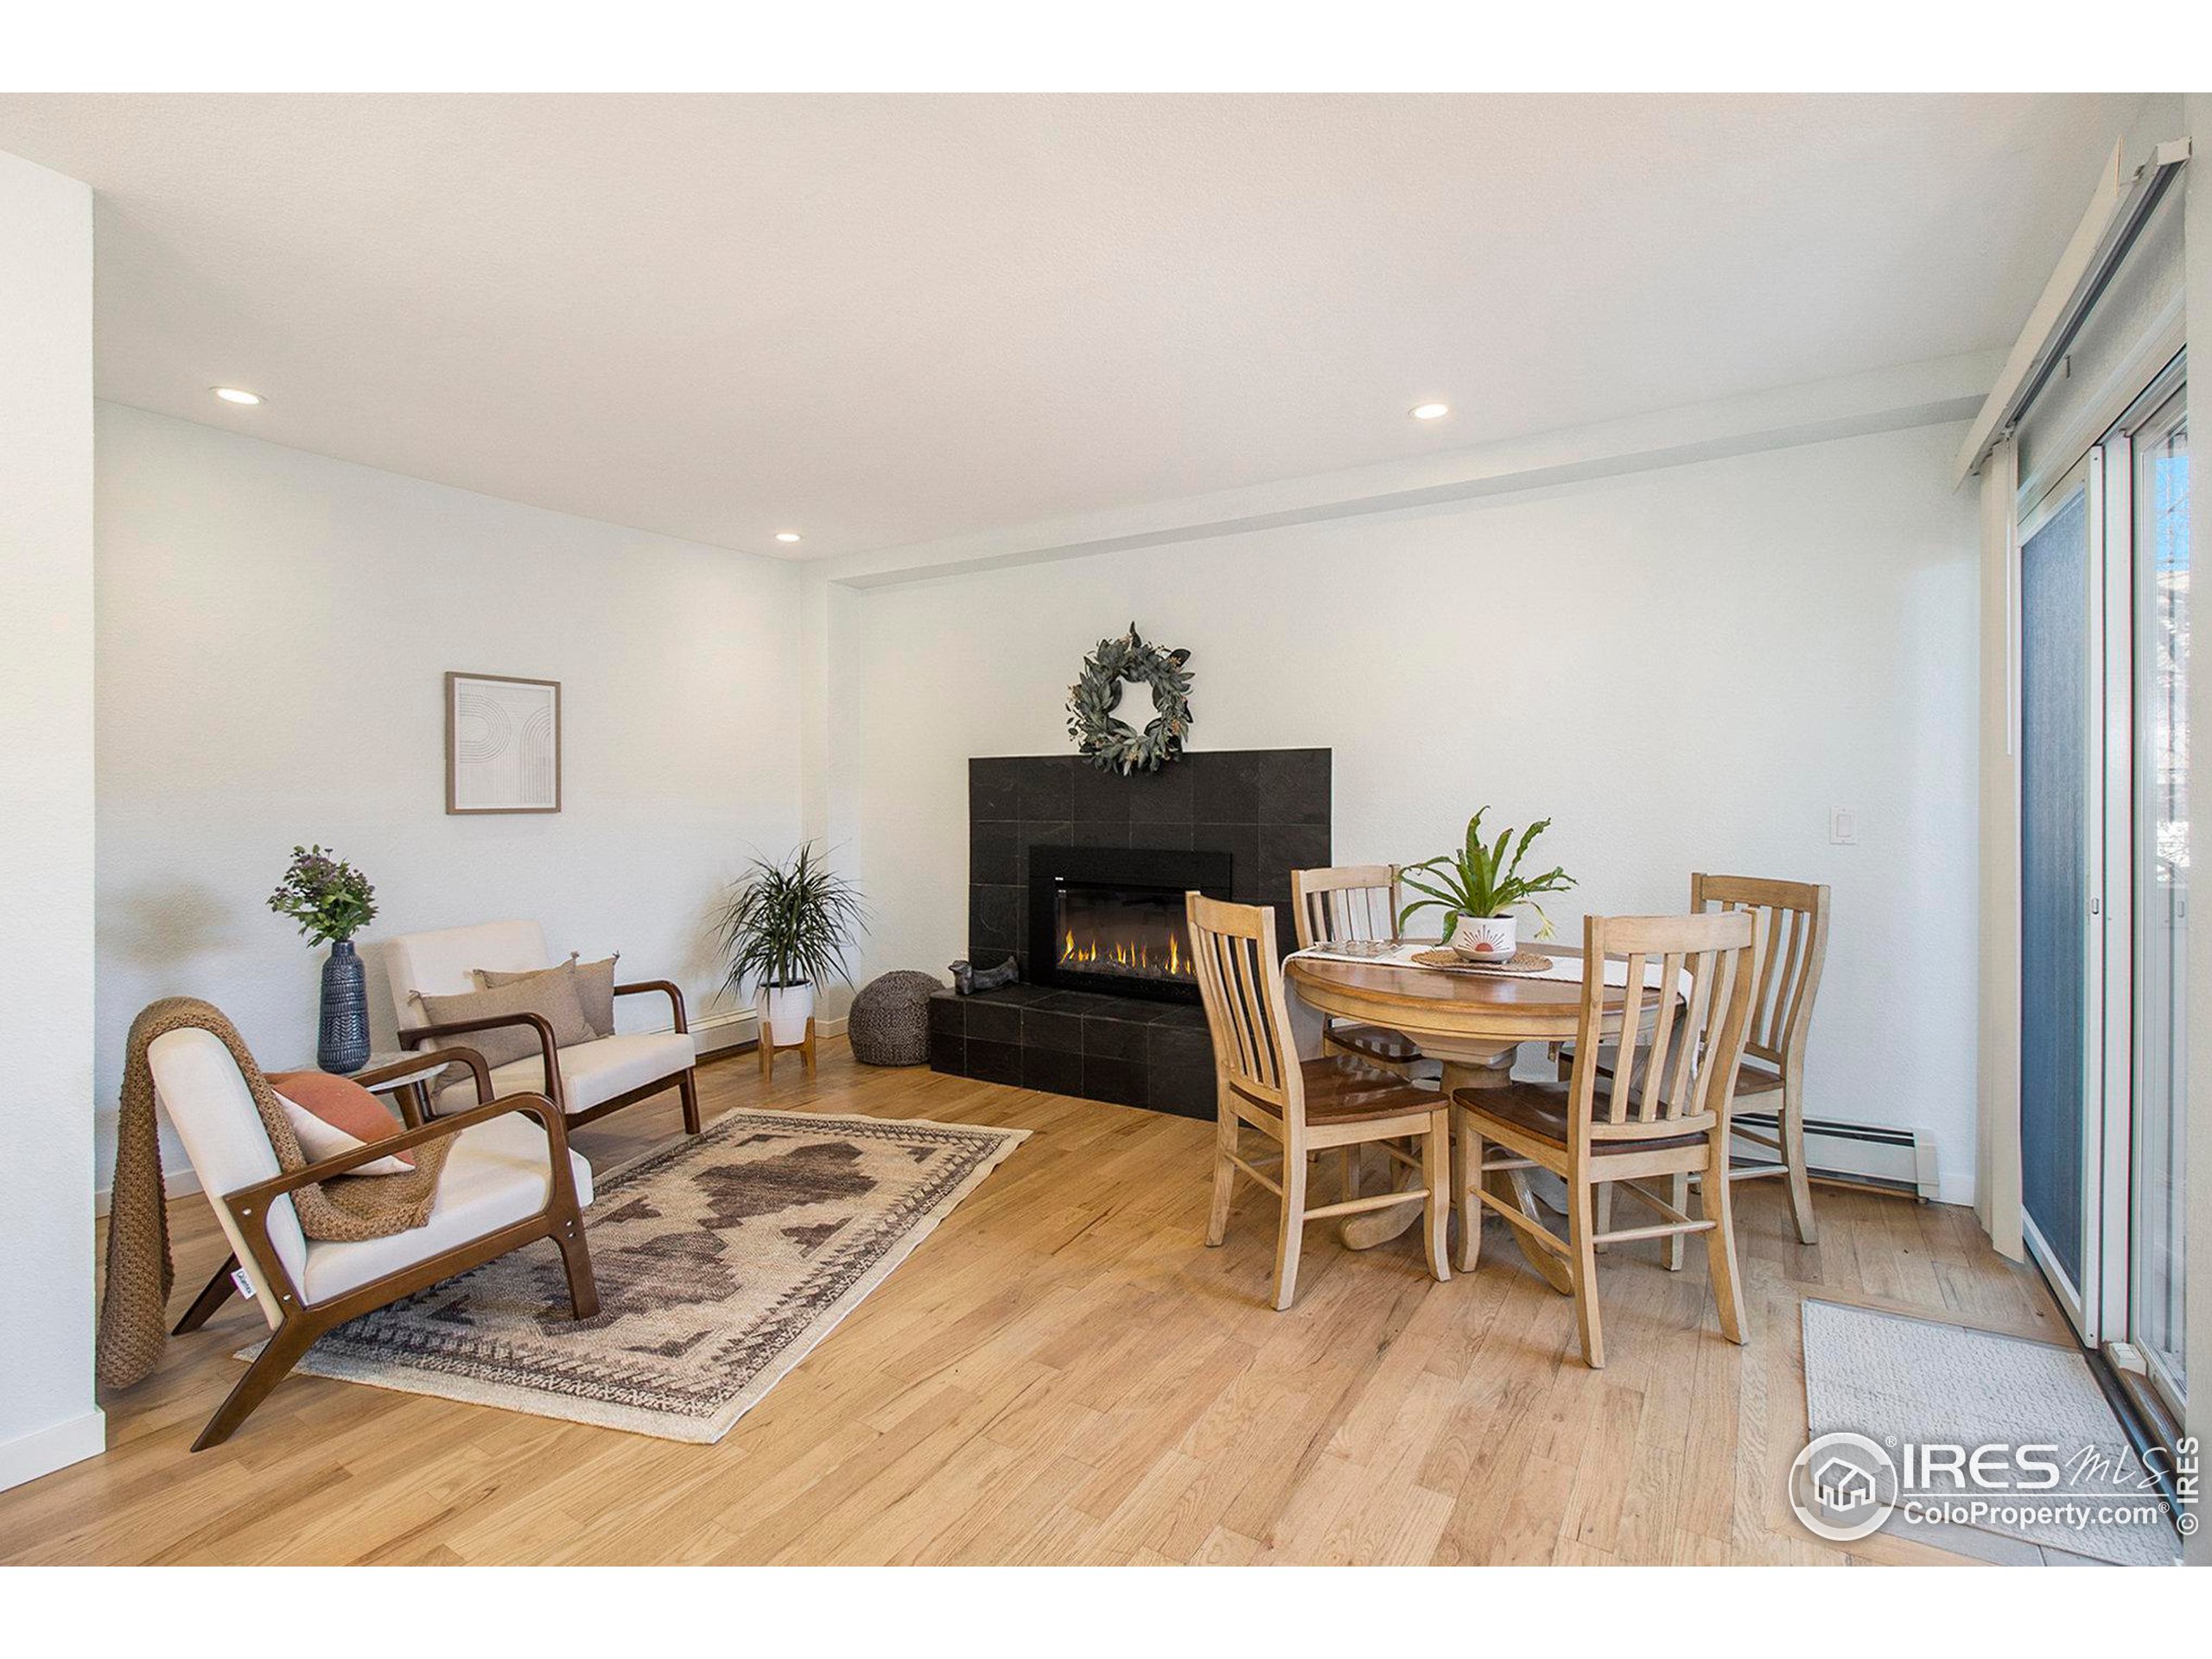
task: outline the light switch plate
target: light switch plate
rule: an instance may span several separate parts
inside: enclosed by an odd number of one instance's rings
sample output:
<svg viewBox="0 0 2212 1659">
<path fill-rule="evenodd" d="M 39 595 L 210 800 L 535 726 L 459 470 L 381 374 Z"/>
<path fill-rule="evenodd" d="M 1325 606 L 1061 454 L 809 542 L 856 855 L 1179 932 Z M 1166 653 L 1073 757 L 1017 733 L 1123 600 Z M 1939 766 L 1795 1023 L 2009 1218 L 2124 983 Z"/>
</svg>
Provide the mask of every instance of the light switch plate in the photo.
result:
<svg viewBox="0 0 2212 1659">
<path fill-rule="evenodd" d="M 1855 845 L 1857 842 L 1855 810 L 1846 807 L 1837 806 L 1831 809 L 1829 832 L 1829 842 L 1837 845 Z"/>
</svg>

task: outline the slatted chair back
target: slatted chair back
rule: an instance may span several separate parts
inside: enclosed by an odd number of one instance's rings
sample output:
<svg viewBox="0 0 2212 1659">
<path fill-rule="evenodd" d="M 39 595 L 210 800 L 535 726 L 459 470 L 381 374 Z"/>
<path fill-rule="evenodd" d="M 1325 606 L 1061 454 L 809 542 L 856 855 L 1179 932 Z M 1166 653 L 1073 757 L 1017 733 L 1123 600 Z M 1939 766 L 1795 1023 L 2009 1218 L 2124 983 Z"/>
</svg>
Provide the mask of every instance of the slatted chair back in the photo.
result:
<svg viewBox="0 0 2212 1659">
<path fill-rule="evenodd" d="M 1397 921 L 1402 902 L 1398 867 L 1393 863 L 1321 868 L 1293 871 L 1294 916 L 1299 948 L 1308 949 L 1323 943 L 1351 940 L 1389 941 L 1398 938 Z"/>
<path fill-rule="evenodd" d="M 1830 889 L 1826 885 L 1700 873 L 1692 877 L 1692 910 L 1755 911 L 1764 915 L 1768 931 L 1757 969 L 1757 994 L 1749 1020 L 1746 1054 L 1779 1070 L 1802 1062 L 1825 957 L 1830 912 Z"/>
<path fill-rule="evenodd" d="M 1759 912 L 1733 911 L 1691 916 L 1587 918 L 1585 924 L 1585 979 L 1570 1090 L 1569 1130 L 1578 1153 L 1592 1141 L 1630 1141 L 1700 1132 L 1726 1119 L 1747 1033 L 1756 981 L 1753 965 L 1764 939 L 1765 918 Z M 1603 965 L 1618 962 L 1624 967 L 1626 999 L 1617 1036 L 1604 1031 L 1607 974 Z M 1675 1013 L 1685 973 L 1689 976 L 1686 1003 Z M 1600 1058 L 1601 1044 L 1617 1043 L 1618 1054 Z"/>
<path fill-rule="evenodd" d="M 1304 1106 L 1303 1077 L 1290 1026 L 1272 908 L 1221 902 L 1194 891 L 1186 893 L 1186 914 L 1192 951 L 1211 1038 L 1217 1074 L 1224 1084 L 1281 1116 L 1287 1126 L 1302 1126 Z"/>
</svg>

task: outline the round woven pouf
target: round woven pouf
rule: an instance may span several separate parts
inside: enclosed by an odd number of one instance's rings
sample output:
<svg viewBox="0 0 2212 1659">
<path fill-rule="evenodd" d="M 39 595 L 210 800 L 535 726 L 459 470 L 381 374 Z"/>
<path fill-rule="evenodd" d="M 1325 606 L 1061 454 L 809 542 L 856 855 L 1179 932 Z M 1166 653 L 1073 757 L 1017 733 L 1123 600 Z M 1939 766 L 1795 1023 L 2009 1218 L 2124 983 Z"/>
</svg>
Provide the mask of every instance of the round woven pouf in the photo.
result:
<svg viewBox="0 0 2212 1659">
<path fill-rule="evenodd" d="M 932 974 L 900 969 L 875 977 L 859 992 L 849 1012 L 847 1033 L 852 1057 L 865 1064 L 889 1066 L 916 1065 L 926 1063 L 928 1053 L 929 1004 L 932 993 L 946 988 L 944 982 Z"/>
</svg>

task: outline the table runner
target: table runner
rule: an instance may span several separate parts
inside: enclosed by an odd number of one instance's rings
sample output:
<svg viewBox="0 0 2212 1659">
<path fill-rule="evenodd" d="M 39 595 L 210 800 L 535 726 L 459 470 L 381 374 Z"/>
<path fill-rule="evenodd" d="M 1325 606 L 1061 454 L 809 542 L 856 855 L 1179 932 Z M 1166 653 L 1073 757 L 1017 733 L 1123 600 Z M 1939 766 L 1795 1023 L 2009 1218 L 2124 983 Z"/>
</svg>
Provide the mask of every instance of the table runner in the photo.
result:
<svg viewBox="0 0 2212 1659">
<path fill-rule="evenodd" d="M 1403 969 L 1416 972 L 1472 975 L 1497 980 L 1546 980 L 1578 984 L 1584 982 L 1583 958 L 1579 956 L 1554 957 L 1550 967 L 1533 972 L 1506 972 L 1477 967 L 1447 968 L 1412 960 L 1414 953 L 1439 949 L 1440 940 L 1399 941 L 1386 956 L 1360 956 L 1332 949 L 1326 944 L 1295 950 L 1285 961 L 1302 959 L 1339 961 L 1367 965 Z M 1608 959 L 1605 963 L 1605 984 L 1626 988 L 1626 961 Z M 1644 970 L 1644 985 L 1657 988 L 1664 963 L 1647 960 Z M 1686 969 L 1678 974 L 1678 989 L 1687 998 L 1693 988 L 1693 977 Z M 1542 945 L 1523 942 L 1520 949 L 1543 954 Z"/>
</svg>

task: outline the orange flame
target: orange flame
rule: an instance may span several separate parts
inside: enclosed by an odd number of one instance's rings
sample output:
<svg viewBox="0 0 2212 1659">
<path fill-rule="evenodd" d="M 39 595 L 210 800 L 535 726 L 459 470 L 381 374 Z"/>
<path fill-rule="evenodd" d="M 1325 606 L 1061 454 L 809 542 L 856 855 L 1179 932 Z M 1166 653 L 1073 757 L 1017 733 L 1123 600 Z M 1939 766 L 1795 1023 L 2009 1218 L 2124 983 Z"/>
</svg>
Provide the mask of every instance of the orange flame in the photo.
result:
<svg viewBox="0 0 2212 1659">
<path fill-rule="evenodd" d="M 1146 976 L 1186 978 L 1192 976 L 1189 962 L 1181 950 L 1179 936 L 1170 933 L 1163 950 L 1148 944 L 1139 946 L 1123 939 L 1103 944 L 1093 938 L 1078 942 L 1070 928 L 1064 932 L 1060 961 L 1063 965 L 1083 967 L 1104 964 Z"/>
</svg>

